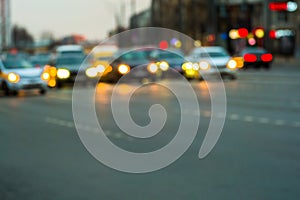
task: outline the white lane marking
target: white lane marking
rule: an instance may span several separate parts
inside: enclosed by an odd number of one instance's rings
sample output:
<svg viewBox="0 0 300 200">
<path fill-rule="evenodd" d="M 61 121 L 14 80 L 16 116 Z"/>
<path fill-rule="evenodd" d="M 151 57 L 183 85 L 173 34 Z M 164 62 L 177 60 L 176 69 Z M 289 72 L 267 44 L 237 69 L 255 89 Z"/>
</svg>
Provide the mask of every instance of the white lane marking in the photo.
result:
<svg viewBox="0 0 300 200">
<path fill-rule="evenodd" d="M 50 94 L 52 95 L 48 94 L 50 95 L 47 95 L 48 98 L 57 100 L 66 101 L 71 101 L 72 100 L 72 96 L 67 96 L 67 97 L 55 95 Z"/>
<path fill-rule="evenodd" d="M 237 114 L 230 114 L 229 117 L 230 120 L 234 120 L 235 121 L 240 119 L 240 116 Z"/>
<path fill-rule="evenodd" d="M 278 126 L 282 126 L 285 125 L 285 121 L 283 120 L 276 120 L 275 119 L 274 124 Z"/>
<path fill-rule="evenodd" d="M 300 122 L 293 122 L 292 125 L 293 127 L 300 128 Z"/>
<path fill-rule="evenodd" d="M 112 136 L 116 139 L 120 139 L 124 137 L 124 135 L 120 133 L 116 133 Z"/>
<path fill-rule="evenodd" d="M 72 122 L 67 122 L 66 126 L 70 128 L 73 128 L 74 127 L 74 123 Z"/>
<path fill-rule="evenodd" d="M 203 111 L 202 113 L 205 118 L 207 118 L 211 117 L 211 111 Z"/>
<path fill-rule="evenodd" d="M 246 122 L 253 122 L 254 121 L 254 117 L 250 116 L 246 116 L 242 119 Z"/>
<path fill-rule="evenodd" d="M 56 125 L 58 126 L 70 128 L 74 128 L 75 126 L 75 124 L 73 122 L 59 119 L 56 118 L 46 117 L 45 121 L 50 124 Z M 111 137 L 117 139 L 126 139 L 129 141 L 133 141 L 133 138 L 129 137 L 125 137 L 125 135 L 119 132 L 112 132 L 109 130 L 103 130 L 105 134 L 107 137 Z M 100 132 L 100 130 L 96 128 L 92 128 L 89 126 L 81 124 L 76 124 L 76 128 L 77 128 L 86 132 L 90 133 L 99 134 Z"/>
</svg>

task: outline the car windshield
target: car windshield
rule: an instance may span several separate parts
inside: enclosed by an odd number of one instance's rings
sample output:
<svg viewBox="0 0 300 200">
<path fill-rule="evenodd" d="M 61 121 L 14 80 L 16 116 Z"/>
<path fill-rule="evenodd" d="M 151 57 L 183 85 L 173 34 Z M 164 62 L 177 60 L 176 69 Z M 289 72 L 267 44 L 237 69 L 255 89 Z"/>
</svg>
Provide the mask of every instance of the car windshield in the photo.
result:
<svg viewBox="0 0 300 200">
<path fill-rule="evenodd" d="M 46 55 L 40 55 L 36 56 L 33 56 L 30 58 L 30 62 L 35 65 L 43 65 L 48 64 L 50 60 L 50 56 Z"/>
<path fill-rule="evenodd" d="M 246 49 L 242 52 L 245 54 L 246 53 L 261 54 L 266 53 L 266 50 L 265 49 L 257 48 L 250 48 Z"/>
<path fill-rule="evenodd" d="M 133 51 L 126 53 L 121 56 L 120 58 L 125 61 L 140 60 L 147 60 L 149 56 L 149 52 L 145 51 Z"/>
<path fill-rule="evenodd" d="M 6 69 L 27 69 L 34 68 L 33 64 L 32 64 L 29 62 L 25 60 L 19 59 L 7 59 L 9 60 L 5 60 L 4 59 L 3 64 Z"/>
<path fill-rule="evenodd" d="M 58 58 L 56 61 L 56 64 L 59 65 L 66 65 L 77 64 L 81 64 L 84 60 L 84 58 L 82 57 L 60 57 L 62 58 Z"/>
<path fill-rule="evenodd" d="M 219 57 L 225 57 L 229 56 L 226 52 L 218 51 L 214 52 L 201 53 L 201 57 L 210 57 L 214 58 Z"/>
<path fill-rule="evenodd" d="M 163 59 L 181 59 L 184 57 L 181 55 L 176 53 L 168 52 L 162 52 L 164 53 L 160 53 L 158 57 L 158 58 Z"/>
</svg>

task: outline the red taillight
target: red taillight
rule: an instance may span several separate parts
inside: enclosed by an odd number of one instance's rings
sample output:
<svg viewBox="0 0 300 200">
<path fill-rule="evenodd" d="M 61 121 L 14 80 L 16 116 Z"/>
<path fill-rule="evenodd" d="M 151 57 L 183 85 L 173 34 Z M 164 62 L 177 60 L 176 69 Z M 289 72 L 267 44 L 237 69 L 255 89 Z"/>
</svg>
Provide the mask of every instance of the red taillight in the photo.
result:
<svg viewBox="0 0 300 200">
<path fill-rule="evenodd" d="M 261 56 L 261 60 L 264 62 L 271 62 L 273 58 L 272 54 L 270 53 L 266 53 L 268 54 L 264 54 Z"/>
<path fill-rule="evenodd" d="M 244 61 L 247 62 L 256 62 L 257 60 L 257 59 L 256 55 L 252 54 L 245 54 L 244 57 Z"/>
<path fill-rule="evenodd" d="M 271 30 L 269 33 L 269 37 L 272 39 L 276 39 L 276 30 Z"/>
</svg>

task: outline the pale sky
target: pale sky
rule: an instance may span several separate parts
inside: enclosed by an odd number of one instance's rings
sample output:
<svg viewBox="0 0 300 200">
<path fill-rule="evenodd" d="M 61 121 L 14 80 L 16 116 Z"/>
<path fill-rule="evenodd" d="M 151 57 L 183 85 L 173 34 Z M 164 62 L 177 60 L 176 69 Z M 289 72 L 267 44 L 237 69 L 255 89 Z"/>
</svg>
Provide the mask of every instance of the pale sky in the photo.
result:
<svg viewBox="0 0 300 200">
<path fill-rule="evenodd" d="M 89 39 L 102 39 L 106 37 L 109 30 L 115 27 L 116 24 L 115 15 L 120 13 L 122 5 L 125 5 L 125 13 L 122 18 L 125 24 L 128 25 L 129 17 L 132 11 L 131 8 L 131 0 L 11 0 L 11 11 L 12 23 L 15 24 L 26 27 L 30 33 L 32 33 L 36 39 L 40 38 L 42 32 L 47 31 L 51 31 L 55 37 L 59 37 L 74 33 L 83 34 Z M 136 11 L 138 12 L 150 7 L 151 0 L 136 0 Z"/>
</svg>

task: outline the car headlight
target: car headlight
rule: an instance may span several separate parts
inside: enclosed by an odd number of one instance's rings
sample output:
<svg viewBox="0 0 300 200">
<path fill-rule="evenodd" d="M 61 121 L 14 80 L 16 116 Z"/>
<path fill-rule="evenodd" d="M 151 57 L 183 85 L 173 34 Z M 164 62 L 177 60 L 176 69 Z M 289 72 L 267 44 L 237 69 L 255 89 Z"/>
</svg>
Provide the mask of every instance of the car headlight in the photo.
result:
<svg viewBox="0 0 300 200">
<path fill-rule="evenodd" d="M 227 68 L 232 69 L 236 69 L 237 67 L 237 62 L 236 61 L 231 59 L 231 61 L 230 59 L 228 63 L 227 64 Z"/>
<path fill-rule="evenodd" d="M 169 64 L 167 62 L 163 61 L 159 63 L 159 66 L 162 71 L 167 71 L 169 68 Z"/>
<path fill-rule="evenodd" d="M 210 69 L 210 64 L 206 61 L 201 61 L 199 64 L 200 69 L 202 70 L 206 70 Z"/>
<path fill-rule="evenodd" d="M 193 69 L 197 71 L 200 69 L 199 64 L 198 63 L 194 63 L 193 65 Z"/>
<path fill-rule="evenodd" d="M 193 64 L 191 62 L 187 62 L 183 64 L 182 67 L 183 70 L 189 70 L 193 69 Z"/>
<path fill-rule="evenodd" d="M 12 83 L 16 83 L 19 82 L 20 78 L 20 76 L 14 73 L 9 73 L 8 76 L 8 81 Z"/>
<path fill-rule="evenodd" d="M 47 72 L 43 72 L 41 76 L 42 80 L 47 81 L 50 79 L 50 74 Z"/>
<path fill-rule="evenodd" d="M 66 79 L 70 77 L 70 71 L 66 69 L 58 69 L 57 72 L 57 77 L 60 79 Z"/>
<path fill-rule="evenodd" d="M 56 80 L 52 79 L 50 81 L 49 79 L 48 85 L 49 87 L 54 88 L 56 85 Z"/>
<path fill-rule="evenodd" d="M 130 67 L 129 66 L 125 64 L 122 64 L 118 66 L 118 72 L 123 75 L 129 73 L 130 69 Z"/>
<path fill-rule="evenodd" d="M 158 71 L 158 65 L 155 63 L 150 63 L 147 67 L 147 69 L 149 72 L 154 74 L 155 73 Z"/>
<path fill-rule="evenodd" d="M 86 69 L 85 73 L 87 77 L 94 78 L 98 75 L 98 71 L 97 68 L 92 67 L 87 69 Z"/>
<path fill-rule="evenodd" d="M 50 76 L 52 77 L 56 77 L 57 73 L 57 69 L 54 67 L 50 67 L 49 72 Z"/>
<path fill-rule="evenodd" d="M 96 72 L 103 73 L 104 72 L 106 68 L 104 67 L 106 66 L 99 64 L 101 65 L 98 65 L 94 68 L 98 71 Z"/>
</svg>

